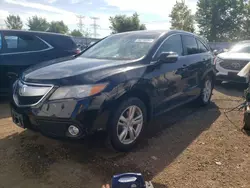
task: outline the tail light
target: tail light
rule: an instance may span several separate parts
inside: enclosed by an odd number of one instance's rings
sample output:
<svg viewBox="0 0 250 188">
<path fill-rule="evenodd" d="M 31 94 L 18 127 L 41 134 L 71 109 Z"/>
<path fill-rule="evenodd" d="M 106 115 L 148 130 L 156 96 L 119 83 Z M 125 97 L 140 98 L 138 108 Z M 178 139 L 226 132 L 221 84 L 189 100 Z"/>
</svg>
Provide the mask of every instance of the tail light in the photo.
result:
<svg viewBox="0 0 250 188">
<path fill-rule="evenodd" d="M 77 54 L 81 53 L 81 51 L 78 47 L 75 51 L 76 56 Z"/>
</svg>

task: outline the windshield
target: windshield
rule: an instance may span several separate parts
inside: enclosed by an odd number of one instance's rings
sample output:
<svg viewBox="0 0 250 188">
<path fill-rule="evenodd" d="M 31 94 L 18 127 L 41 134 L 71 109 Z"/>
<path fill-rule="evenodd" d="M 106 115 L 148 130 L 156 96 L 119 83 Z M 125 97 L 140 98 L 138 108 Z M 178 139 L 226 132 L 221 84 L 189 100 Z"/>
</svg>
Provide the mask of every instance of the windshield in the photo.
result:
<svg viewBox="0 0 250 188">
<path fill-rule="evenodd" d="M 231 48 L 230 51 L 230 52 L 245 53 L 250 53 L 250 44 L 237 44 Z"/>
<path fill-rule="evenodd" d="M 146 55 L 152 46 L 155 41 L 160 35 L 161 33 L 157 32 L 151 33 L 126 33 L 115 35 L 113 35 L 101 41 L 83 53 L 83 57 L 91 58 L 104 59 L 130 60 L 138 59 Z"/>
</svg>

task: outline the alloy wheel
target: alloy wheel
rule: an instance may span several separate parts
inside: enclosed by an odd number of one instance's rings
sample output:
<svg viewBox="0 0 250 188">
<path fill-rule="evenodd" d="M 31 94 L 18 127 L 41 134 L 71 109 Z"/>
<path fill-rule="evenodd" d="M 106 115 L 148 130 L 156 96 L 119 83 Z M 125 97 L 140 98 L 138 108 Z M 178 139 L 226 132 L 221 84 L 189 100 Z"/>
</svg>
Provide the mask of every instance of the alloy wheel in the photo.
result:
<svg viewBox="0 0 250 188">
<path fill-rule="evenodd" d="M 212 91 L 212 83 L 210 79 L 209 79 L 205 81 L 203 92 L 203 100 L 204 102 L 208 102 L 210 98 Z"/>
<path fill-rule="evenodd" d="M 131 106 L 130 106 L 123 111 L 120 116 L 117 125 L 117 134 L 118 138 L 122 144 L 129 144 L 135 141 L 140 134 L 143 124 L 143 115 L 142 110 L 137 106 L 133 105 Z"/>
</svg>

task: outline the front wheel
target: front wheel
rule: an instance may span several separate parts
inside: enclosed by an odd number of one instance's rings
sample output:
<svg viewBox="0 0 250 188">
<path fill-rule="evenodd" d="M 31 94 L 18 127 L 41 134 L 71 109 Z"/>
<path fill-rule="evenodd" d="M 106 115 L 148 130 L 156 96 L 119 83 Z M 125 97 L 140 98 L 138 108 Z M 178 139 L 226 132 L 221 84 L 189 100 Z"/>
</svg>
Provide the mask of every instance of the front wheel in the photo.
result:
<svg viewBox="0 0 250 188">
<path fill-rule="evenodd" d="M 203 106 L 209 104 L 211 99 L 213 89 L 214 85 L 214 81 L 212 77 L 208 75 L 203 81 L 203 82 L 200 95 L 198 99 L 198 103 Z"/>
<path fill-rule="evenodd" d="M 146 111 L 147 113 L 146 108 L 144 104 L 140 99 L 136 98 L 129 98 L 121 103 L 118 108 L 114 113 L 110 121 L 109 133 L 109 137 L 112 145 L 115 150 L 122 151 L 129 151 L 134 145 L 140 136 L 142 132 L 145 121 L 146 123 L 147 116 Z"/>
</svg>

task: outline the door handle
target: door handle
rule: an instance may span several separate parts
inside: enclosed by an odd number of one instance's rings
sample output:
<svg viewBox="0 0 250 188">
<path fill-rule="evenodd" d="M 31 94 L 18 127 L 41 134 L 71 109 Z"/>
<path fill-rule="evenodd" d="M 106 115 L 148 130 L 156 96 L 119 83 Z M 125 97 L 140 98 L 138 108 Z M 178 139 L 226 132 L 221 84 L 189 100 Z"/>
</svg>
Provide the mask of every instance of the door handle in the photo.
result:
<svg viewBox="0 0 250 188">
<path fill-rule="evenodd" d="M 8 78 L 12 79 L 13 78 L 17 78 L 18 76 L 18 74 L 13 72 L 8 72 L 7 74 Z"/>
</svg>

